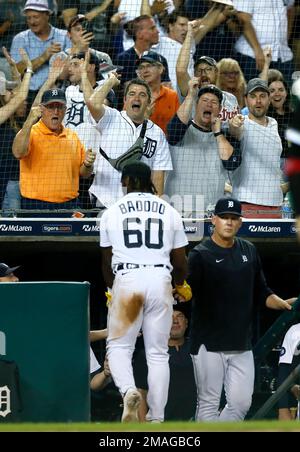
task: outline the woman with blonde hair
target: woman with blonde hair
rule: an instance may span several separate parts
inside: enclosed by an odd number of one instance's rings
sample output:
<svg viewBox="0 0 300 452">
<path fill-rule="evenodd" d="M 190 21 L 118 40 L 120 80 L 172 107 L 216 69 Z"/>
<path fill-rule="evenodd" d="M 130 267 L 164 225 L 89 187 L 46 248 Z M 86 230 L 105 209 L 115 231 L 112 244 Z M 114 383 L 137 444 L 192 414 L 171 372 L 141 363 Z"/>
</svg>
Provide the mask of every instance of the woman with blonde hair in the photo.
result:
<svg viewBox="0 0 300 452">
<path fill-rule="evenodd" d="M 245 95 L 246 83 L 243 73 L 237 61 L 231 58 L 223 58 L 217 63 L 218 73 L 216 82 L 216 86 L 222 90 L 231 93 L 236 96 L 240 109 L 244 107 L 245 103 L 244 96 Z"/>
</svg>

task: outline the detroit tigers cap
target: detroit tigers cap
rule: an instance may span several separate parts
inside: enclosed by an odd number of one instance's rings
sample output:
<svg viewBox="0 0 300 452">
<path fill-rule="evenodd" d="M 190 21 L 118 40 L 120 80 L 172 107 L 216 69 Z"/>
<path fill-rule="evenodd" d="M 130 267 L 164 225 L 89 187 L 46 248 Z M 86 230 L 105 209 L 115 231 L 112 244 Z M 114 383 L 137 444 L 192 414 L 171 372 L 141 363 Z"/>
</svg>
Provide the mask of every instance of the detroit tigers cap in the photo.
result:
<svg viewBox="0 0 300 452">
<path fill-rule="evenodd" d="M 242 216 L 242 210 L 240 201 L 234 198 L 222 198 L 217 201 L 214 212 L 215 215 L 229 214 L 233 214 L 238 216 Z"/>
<path fill-rule="evenodd" d="M 259 78 L 254 78 L 250 80 L 249 79 L 246 90 L 246 95 L 256 90 L 262 90 L 267 92 L 270 93 L 267 82 L 266 81 Z"/>
<path fill-rule="evenodd" d="M 8 265 L 4 263 L 0 263 L 0 277 L 4 277 L 9 275 L 11 274 L 21 266 L 12 267 L 9 267 Z"/>
<path fill-rule="evenodd" d="M 45 105 L 56 102 L 61 103 L 65 105 L 66 103 L 66 99 L 64 91 L 60 89 L 56 88 L 54 89 L 52 89 L 45 91 L 42 97 L 41 103 L 44 105 Z"/>
<path fill-rule="evenodd" d="M 142 162 L 138 161 L 136 162 L 130 163 L 126 165 L 123 169 L 122 174 L 122 178 L 128 176 L 135 177 L 139 177 L 145 179 L 151 179 L 151 170 L 149 166 Z"/>
<path fill-rule="evenodd" d="M 221 90 L 217 87 L 216 86 L 211 84 L 212 85 L 206 85 L 200 88 L 198 92 L 198 100 L 203 94 L 208 93 L 210 93 L 216 95 L 216 96 L 219 100 L 220 104 L 222 103 L 223 98 L 223 94 Z"/>
</svg>

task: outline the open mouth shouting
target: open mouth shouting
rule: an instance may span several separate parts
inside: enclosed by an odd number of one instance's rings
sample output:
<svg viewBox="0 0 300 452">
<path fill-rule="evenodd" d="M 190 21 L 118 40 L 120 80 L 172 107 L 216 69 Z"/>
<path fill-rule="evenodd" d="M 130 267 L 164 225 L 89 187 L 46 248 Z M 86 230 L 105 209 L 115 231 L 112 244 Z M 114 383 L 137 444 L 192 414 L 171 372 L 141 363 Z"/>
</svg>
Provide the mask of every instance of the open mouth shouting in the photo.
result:
<svg viewBox="0 0 300 452">
<path fill-rule="evenodd" d="M 210 120 L 212 115 L 212 112 L 210 111 L 204 111 L 203 113 L 203 117 Z"/>
<path fill-rule="evenodd" d="M 200 80 L 199 86 L 202 87 L 200 86 L 206 85 L 211 83 L 212 82 L 208 79 L 210 78 L 205 77 L 201 77 Z"/>
<path fill-rule="evenodd" d="M 141 109 L 141 104 L 138 102 L 134 102 L 131 107 L 132 109 L 135 113 L 139 113 Z"/>
</svg>

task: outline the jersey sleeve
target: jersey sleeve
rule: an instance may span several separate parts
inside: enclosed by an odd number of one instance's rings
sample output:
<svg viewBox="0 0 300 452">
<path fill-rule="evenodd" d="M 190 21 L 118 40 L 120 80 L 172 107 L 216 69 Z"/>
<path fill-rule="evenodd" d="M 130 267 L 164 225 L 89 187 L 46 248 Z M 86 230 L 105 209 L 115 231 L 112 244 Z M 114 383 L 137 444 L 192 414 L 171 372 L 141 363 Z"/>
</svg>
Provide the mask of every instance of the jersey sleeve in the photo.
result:
<svg viewBox="0 0 300 452">
<path fill-rule="evenodd" d="M 256 263 L 254 286 L 255 294 L 257 294 L 261 300 L 262 299 L 265 302 L 268 296 L 272 294 L 273 294 L 273 292 L 267 285 L 260 258 L 257 252 L 255 247 L 254 246 Z"/>
<path fill-rule="evenodd" d="M 103 248 L 112 246 L 109 236 L 108 229 L 108 225 L 107 210 L 102 216 L 100 220 L 100 247 L 104 247 Z"/>
<path fill-rule="evenodd" d="M 183 224 L 182 219 L 177 211 L 175 211 L 174 214 L 174 232 L 175 230 L 173 245 L 173 249 L 184 247 L 189 244 L 185 233 Z"/>
<path fill-rule="evenodd" d="M 164 134 L 161 129 L 157 126 L 155 126 L 158 135 L 158 139 L 157 148 L 155 154 L 153 158 L 153 162 L 151 166 L 152 171 L 153 170 L 172 170 L 173 168 L 171 156 L 169 146 L 166 139 Z"/>
<path fill-rule="evenodd" d="M 119 113 L 118 111 L 112 108 L 105 105 L 104 106 L 105 112 L 101 119 L 97 122 L 94 119 L 90 112 L 88 113 L 87 118 L 87 122 L 88 122 L 93 125 L 97 127 L 95 128 L 101 133 L 105 128 L 109 128 L 116 117 Z"/>
<path fill-rule="evenodd" d="M 192 289 L 193 294 L 196 300 L 201 294 L 201 282 L 203 270 L 203 264 L 201 254 L 198 250 L 193 249 L 189 252 L 188 259 L 188 272 L 187 281 L 190 285 Z"/>
<path fill-rule="evenodd" d="M 285 335 L 280 352 L 279 364 L 283 363 L 287 364 L 291 364 L 292 363 L 295 350 L 294 329 L 292 326 L 287 332 Z"/>
<path fill-rule="evenodd" d="M 101 367 L 101 366 L 97 360 L 97 359 L 90 345 L 90 373 L 92 373 L 100 369 Z"/>
</svg>

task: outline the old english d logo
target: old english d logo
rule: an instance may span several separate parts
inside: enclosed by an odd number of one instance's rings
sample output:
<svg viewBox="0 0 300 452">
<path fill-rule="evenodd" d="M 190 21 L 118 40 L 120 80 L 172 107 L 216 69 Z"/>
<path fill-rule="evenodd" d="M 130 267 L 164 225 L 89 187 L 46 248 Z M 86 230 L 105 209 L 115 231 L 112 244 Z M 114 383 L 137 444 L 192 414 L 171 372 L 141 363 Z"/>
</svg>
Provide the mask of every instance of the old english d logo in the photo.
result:
<svg viewBox="0 0 300 452">
<path fill-rule="evenodd" d="M 11 392 L 8 386 L 4 386 L 0 387 L 0 416 L 5 417 L 10 413 L 11 413 L 10 398 L 10 392 Z"/>
<path fill-rule="evenodd" d="M 147 137 L 145 137 L 146 139 L 143 149 L 143 156 L 145 156 L 147 158 L 152 158 L 156 150 L 157 145 L 157 141 L 155 140 L 153 140 Z"/>
<path fill-rule="evenodd" d="M 67 109 L 66 114 L 66 126 L 67 128 L 70 123 L 76 127 L 83 123 L 84 121 L 84 105 L 85 105 L 83 101 L 78 101 L 71 99 L 72 105 Z"/>
</svg>

